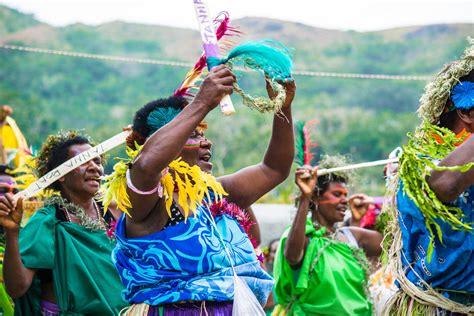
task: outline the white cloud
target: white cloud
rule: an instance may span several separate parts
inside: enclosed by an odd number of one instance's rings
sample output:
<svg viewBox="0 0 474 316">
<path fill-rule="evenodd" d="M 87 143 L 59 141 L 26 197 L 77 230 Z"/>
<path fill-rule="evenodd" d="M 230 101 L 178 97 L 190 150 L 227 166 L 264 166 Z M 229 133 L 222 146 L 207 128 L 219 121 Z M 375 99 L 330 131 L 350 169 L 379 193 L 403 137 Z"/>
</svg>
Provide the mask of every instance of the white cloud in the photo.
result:
<svg viewBox="0 0 474 316">
<path fill-rule="evenodd" d="M 209 0 L 210 11 L 214 13 L 224 10 L 228 11 L 233 19 L 248 16 L 259 16 L 294 21 L 319 27 L 337 29 L 350 29 L 362 31 L 371 30 L 376 30 L 401 26 L 442 23 L 474 23 L 474 2 L 461 0 L 440 0 L 436 1 L 424 0 L 338 0 L 328 1 L 294 0 L 289 1 L 281 0 Z M 110 21 L 117 20 L 139 23 L 168 25 L 182 27 L 197 28 L 191 0 L 163 1 L 139 0 L 72 0 L 0 0 L 0 3 L 28 13 L 33 13 L 40 20 L 53 25 L 60 26 L 78 22 L 89 24 L 98 24 Z"/>
</svg>

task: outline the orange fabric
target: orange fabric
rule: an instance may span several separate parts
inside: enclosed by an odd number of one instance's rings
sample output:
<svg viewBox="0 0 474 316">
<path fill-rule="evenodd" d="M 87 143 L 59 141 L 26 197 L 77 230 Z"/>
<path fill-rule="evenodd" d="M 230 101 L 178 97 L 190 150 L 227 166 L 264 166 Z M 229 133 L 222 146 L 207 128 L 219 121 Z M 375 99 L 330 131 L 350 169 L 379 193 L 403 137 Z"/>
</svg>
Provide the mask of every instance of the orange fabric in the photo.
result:
<svg viewBox="0 0 474 316">
<path fill-rule="evenodd" d="M 461 140 L 453 145 L 457 147 L 461 145 L 463 143 L 468 139 L 469 139 L 472 134 L 465 129 L 462 130 L 462 131 L 457 134 L 456 135 L 455 137 L 459 139 Z M 440 136 L 435 134 L 432 135 L 439 144 L 443 145 L 444 143 Z"/>
</svg>

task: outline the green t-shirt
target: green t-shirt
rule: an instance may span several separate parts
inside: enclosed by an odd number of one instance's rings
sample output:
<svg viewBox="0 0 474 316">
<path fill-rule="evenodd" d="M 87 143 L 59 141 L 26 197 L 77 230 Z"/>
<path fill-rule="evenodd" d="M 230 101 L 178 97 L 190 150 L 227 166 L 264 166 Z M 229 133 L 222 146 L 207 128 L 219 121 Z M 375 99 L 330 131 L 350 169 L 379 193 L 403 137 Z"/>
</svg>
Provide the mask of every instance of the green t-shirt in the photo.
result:
<svg viewBox="0 0 474 316">
<path fill-rule="evenodd" d="M 283 235 L 275 257 L 274 272 L 276 301 L 288 309 L 288 315 L 372 315 L 372 306 L 365 293 L 366 279 L 366 274 L 357 257 L 364 254 L 353 255 L 355 251 L 349 245 L 343 242 L 333 241 L 327 248 L 323 249 L 330 239 L 323 236 L 327 229 L 323 228 L 316 231 L 309 218 L 306 224 L 306 234 L 310 240 L 300 269 L 296 270 L 291 268 L 284 256 L 284 248 L 290 229 L 289 227 Z M 318 253 L 320 254 L 311 276 L 309 276 L 312 264 Z"/>
<path fill-rule="evenodd" d="M 25 267 L 35 269 L 46 269 L 52 271 L 56 302 L 61 310 L 61 314 L 74 315 L 117 315 L 126 304 L 121 296 L 122 286 L 117 272 L 111 260 L 111 253 L 116 243 L 111 241 L 104 231 L 94 231 L 74 223 L 61 221 L 56 218 L 56 210 L 54 206 L 47 206 L 37 211 L 25 227 L 21 229 L 19 241 L 21 258 Z M 26 295 L 15 301 L 15 315 L 38 315 L 40 310 L 40 284 L 38 273 Z"/>
</svg>

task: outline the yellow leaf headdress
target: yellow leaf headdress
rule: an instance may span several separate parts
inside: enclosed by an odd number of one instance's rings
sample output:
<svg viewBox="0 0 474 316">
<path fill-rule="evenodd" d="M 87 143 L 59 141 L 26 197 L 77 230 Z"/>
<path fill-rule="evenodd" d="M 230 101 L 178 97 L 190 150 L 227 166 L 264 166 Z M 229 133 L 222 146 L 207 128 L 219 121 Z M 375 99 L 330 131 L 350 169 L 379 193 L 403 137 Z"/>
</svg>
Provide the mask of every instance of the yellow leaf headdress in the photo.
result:
<svg viewBox="0 0 474 316">
<path fill-rule="evenodd" d="M 177 188 L 178 198 L 178 204 L 183 208 L 185 219 L 187 219 L 190 212 L 195 214 L 197 208 L 205 197 L 209 200 L 211 200 L 210 191 L 213 192 L 217 201 L 221 200 L 223 195 L 227 195 L 222 186 L 215 177 L 202 171 L 198 166 L 191 166 L 179 158 L 172 161 L 162 173 L 160 184 L 163 188 L 163 196 L 167 213 L 171 216 L 171 207 L 173 200 L 173 194 Z M 128 159 L 121 159 L 114 167 L 114 172 L 105 178 L 105 182 L 101 188 L 101 193 L 105 212 L 113 200 L 119 209 L 130 216 L 128 209 L 132 207 L 127 191 L 127 186 L 126 173 L 130 164 L 143 146 L 137 146 L 136 150 L 127 147 Z"/>
</svg>

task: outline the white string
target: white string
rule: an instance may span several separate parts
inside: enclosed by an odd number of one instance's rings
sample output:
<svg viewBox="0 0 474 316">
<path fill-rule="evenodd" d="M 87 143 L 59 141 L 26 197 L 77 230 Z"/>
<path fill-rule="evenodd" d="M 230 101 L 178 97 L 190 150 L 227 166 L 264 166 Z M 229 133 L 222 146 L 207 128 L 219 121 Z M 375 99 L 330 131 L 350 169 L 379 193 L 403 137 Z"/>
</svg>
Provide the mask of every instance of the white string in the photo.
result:
<svg viewBox="0 0 474 316">
<path fill-rule="evenodd" d="M 83 53 L 67 51 L 46 49 L 40 48 L 22 46 L 10 45 L 0 45 L 0 48 L 4 49 L 46 54 L 57 55 L 80 58 L 93 59 L 111 61 L 125 62 L 147 64 L 154 64 L 189 68 L 194 66 L 194 64 L 190 63 L 170 61 L 166 61 L 151 59 L 146 59 L 129 57 L 95 54 Z"/>
<path fill-rule="evenodd" d="M 217 226 L 214 218 L 211 212 L 209 207 L 204 207 L 203 211 L 202 211 L 207 220 L 209 220 L 212 226 L 216 232 L 216 234 L 227 256 L 233 272 L 234 276 L 238 276 L 237 275 L 235 268 L 235 261 L 231 256 L 229 251 L 219 230 Z"/>
<path fill-rule="evenodd" d="M 131 57 L 83 53 L 75 52 L 31 47 L 14 45 L 0 45 L 0 49 L 38 53 L 71 57 L 121 62 L 162 65 L 166 66 L 192 68 L 194 65 L 193 63 L 152 59 L 137 58 Z M 408 81 L 428 81 L 432 79 L 432 76 L 418 75 L 420 76 L 400 75 L 366 74 L 352 73 L 323 72 L 319 72 L 304 70 L 294 70 L 291 74 L 299 76 L 322 77 L 361 79 L 391 80 Z M 235 69 L 246 72 L 251 70 L 239 67 L 235 67 Z"/>
<path fill-rule="evenodd" d="M 345 73 L 326 72 L 300 71 L 296 70 L 291 73 L 294 75 L 306 76 L 323 77 L 335 77 L 340 78 L 363 79 L 368 79 L 391 80 L 396 80 L 417 81 L 428 81 L 433 78 L 430 76 L 420 76 L 398 75 L 393 75 L 371 74 Z"/>
</svg>

